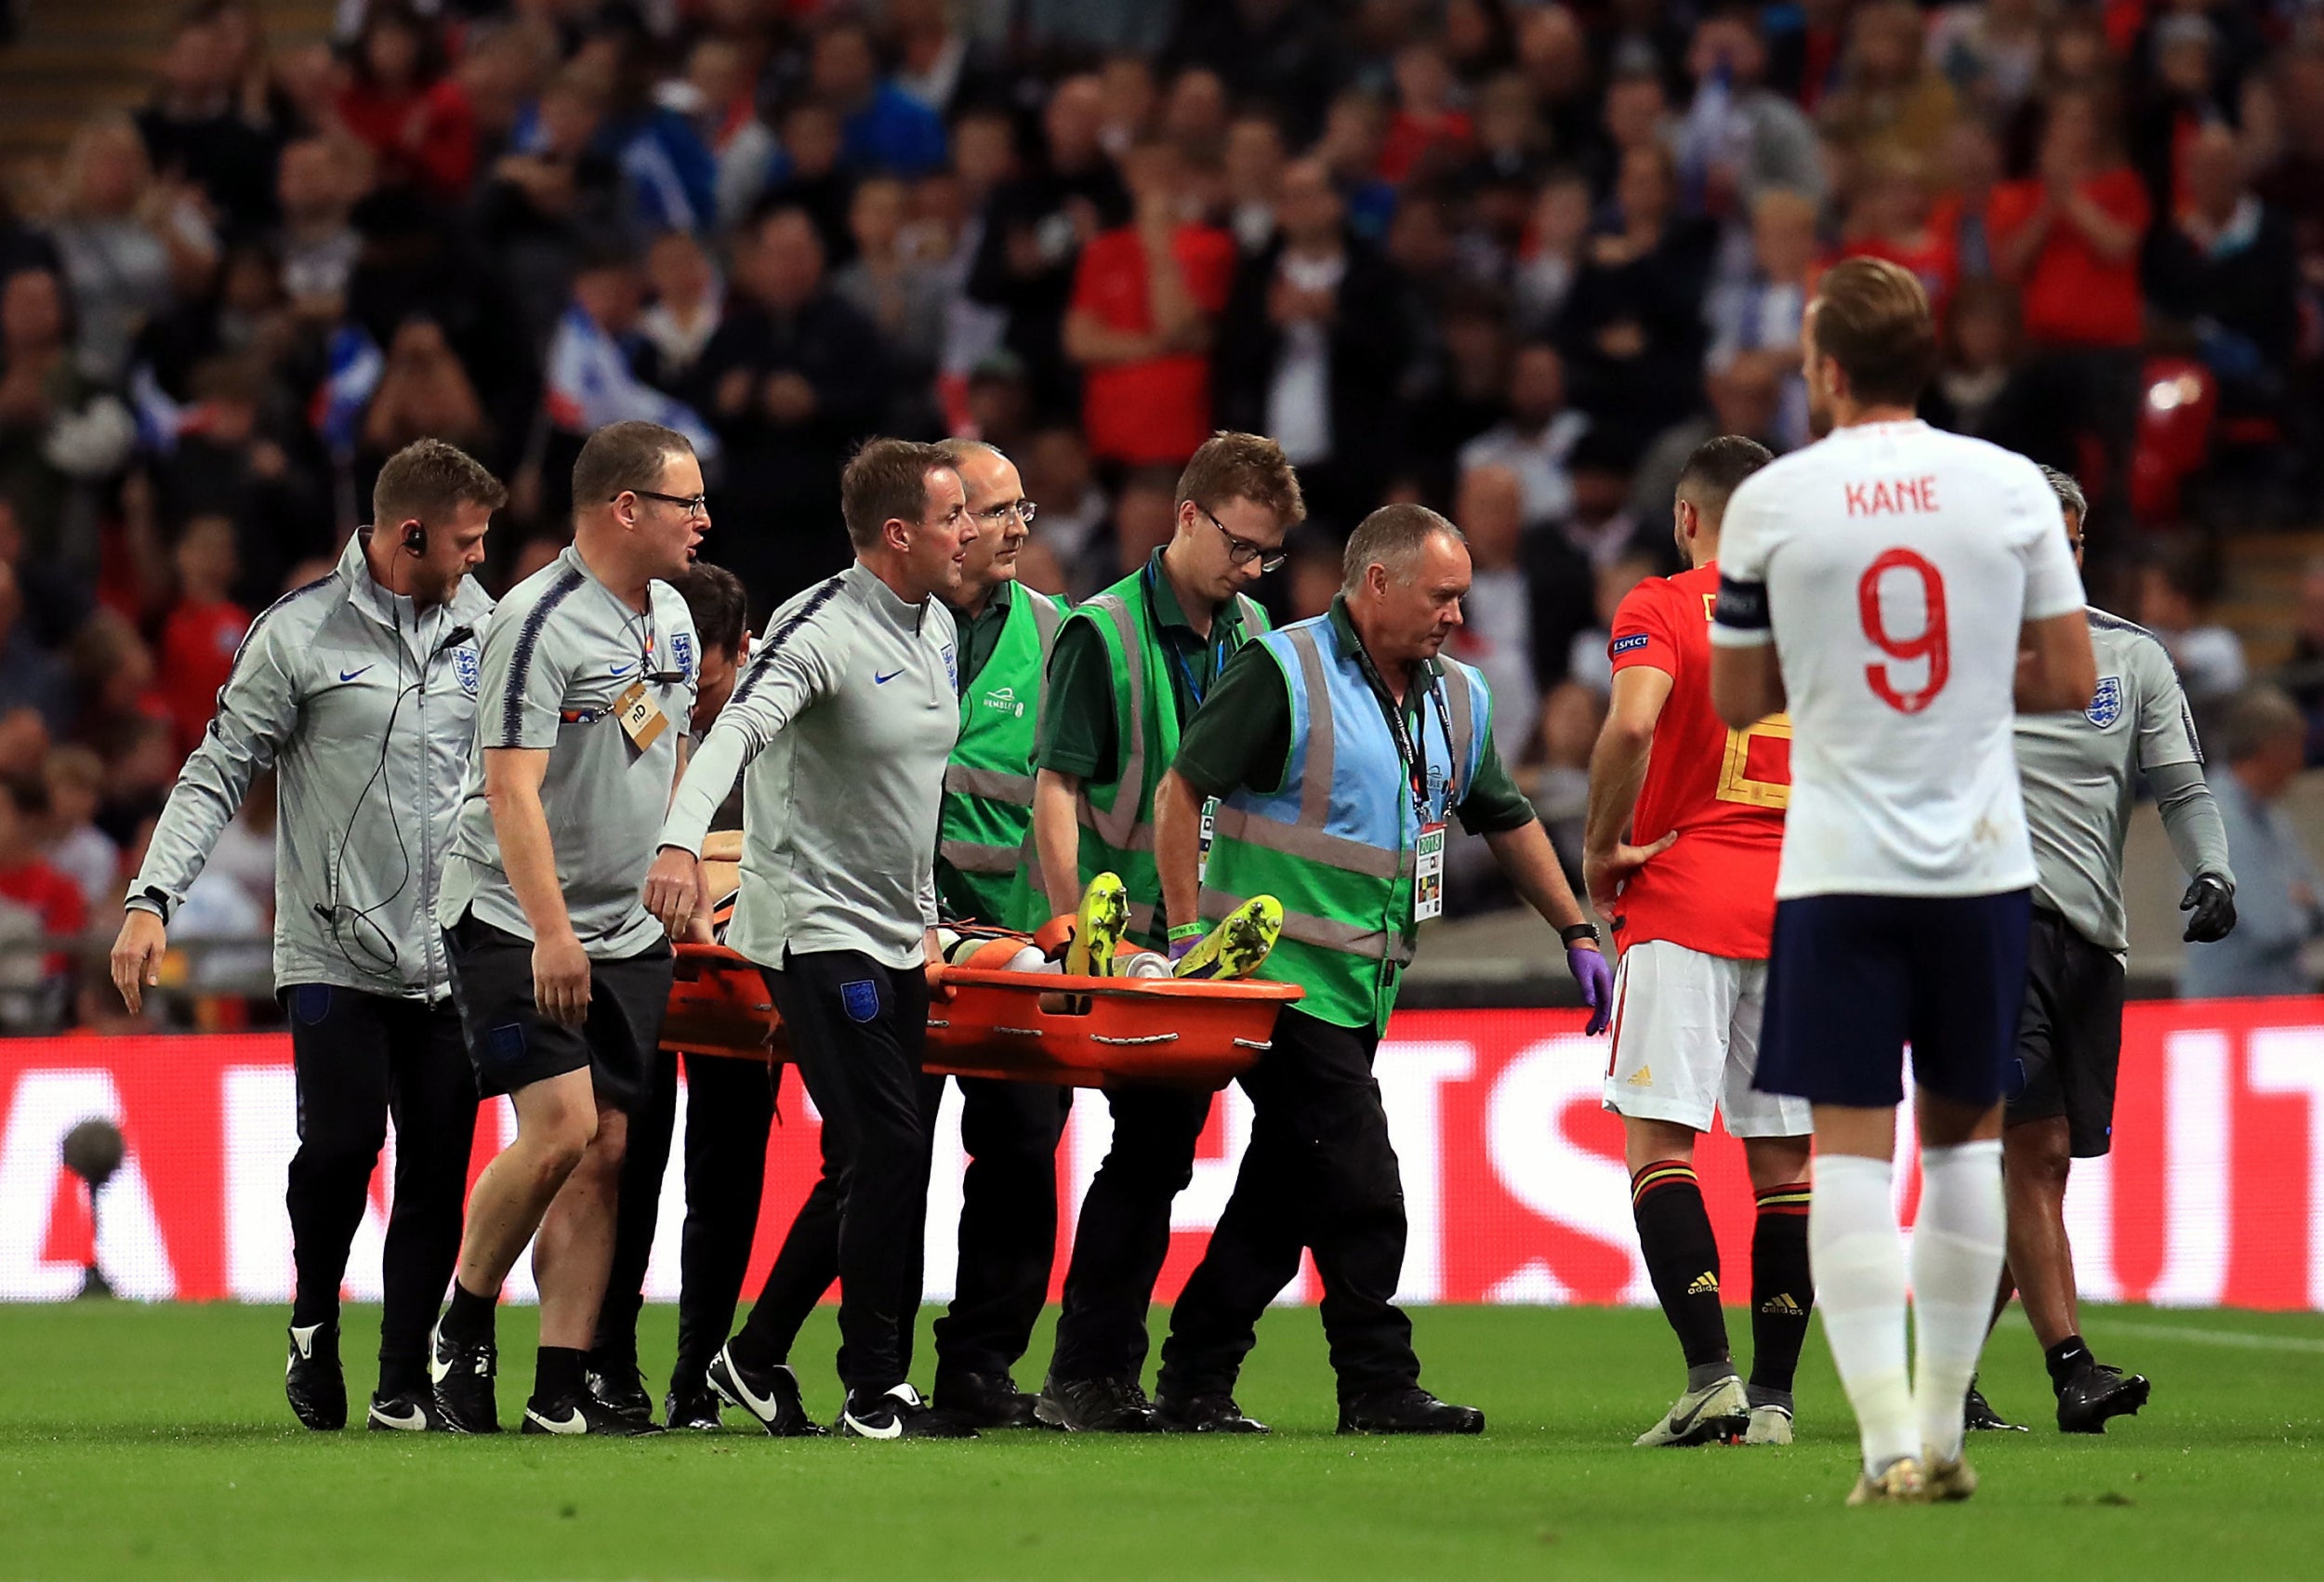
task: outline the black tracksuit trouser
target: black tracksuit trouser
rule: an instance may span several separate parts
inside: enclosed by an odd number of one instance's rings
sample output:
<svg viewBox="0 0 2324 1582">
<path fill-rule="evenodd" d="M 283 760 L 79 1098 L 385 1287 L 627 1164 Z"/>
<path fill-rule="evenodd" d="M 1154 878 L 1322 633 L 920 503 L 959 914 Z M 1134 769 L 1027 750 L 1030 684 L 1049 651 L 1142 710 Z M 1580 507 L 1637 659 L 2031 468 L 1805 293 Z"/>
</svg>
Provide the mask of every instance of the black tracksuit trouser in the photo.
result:
<svg viewBox="0 0 2324 1582">
<path fill-rule="evenodd" d="M 396 1140 L 392 1196 L 383 1253 L 383 1311 L 380 1353 L 382 1391 L 396 1393 L 425 1390 L 427 1341 L 457 1258 L 478 1105 L 477 1089 L 456 1012 L 448 998 L 431 1005 L 335 985 L 303 984 L 286 987 L 282 996 L 290 1015 L 299 1144 L 288 1167 L 286 1193 L 297 1277 L 293 1324 L 336 1321 L 350 1249 L 392 1119 Z"/>
<path fill-rule="evenodd" d="M 1399 1171 L 1373 1066 L 1379 1034 L 1329 1024 L 1287 1007 L 1278 1017 L 1272 1048 L 1241 1081 L 1255 1108 L 1254 1125 L 1233 1193 L 1204 1256 L 1174 1307 L 1156 1393 L 1176 1400 L 1232 1390 L 1267 1305 L 1299 1272 L 1301 1248 L 1312 1248 L 1323 1287 L 1321 1313 L 1341 1402 L 1419 1379 L 1408 1318 L 1393 1301 L 1406 1251 L 1406 1221 Z"/>
</svg>

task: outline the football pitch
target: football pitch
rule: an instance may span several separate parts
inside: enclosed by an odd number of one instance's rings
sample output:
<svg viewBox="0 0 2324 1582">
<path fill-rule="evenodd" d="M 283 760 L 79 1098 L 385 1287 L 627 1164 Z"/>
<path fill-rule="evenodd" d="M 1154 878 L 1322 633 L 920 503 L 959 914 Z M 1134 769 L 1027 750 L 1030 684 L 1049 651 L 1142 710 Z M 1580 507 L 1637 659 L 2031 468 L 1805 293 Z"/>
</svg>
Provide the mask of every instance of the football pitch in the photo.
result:
<svg viewBox="0 0 2324 1582">
<path fill-rule="evenodd" d="M 1489 1413 L 1483 1439 L 1392 1442 L 1337 1438 L 1328 1371 L 1313 1310 L 1272 1312 L 1238 1395 L 1276 1430 L 1272 1439 L 1098 1439 L 1022 1431 L 959 1443 L 772 1442 L 753 1431 L 597 1443 L 508 1434 L 484 1440 L 299 1430 L 280 1395 L 284 1314 L 273 1308 L 86 1305 L 0 1308 L 0 1577 L 998 1577 L 1909 1575 L 1976 1577 L 2316 1575 L 2324 1524 L 2324 1316 L 2093 1309 L 2086 1325 L 2101 1353 L 2155 1378 L 2154 1403 L 2103 1438 L 2063 1438 L 2041 1417 L 2049 1397 L 2032 1337 L 2013 1316 L 1988 1353 L 1984 1380 L 1998 1407 L 2038 1427 L 1971 1442 L 1986 1486 L 1964 1507 L 1846 1510 L 1854 1435 L 1820 1334 L 1811 1337 L 1800 1386 L 1800 1443 L 1784 1450 L 1635 1451 L 1629 1442 L 1675 1393 L 1679 1364 L 1657 1312 L 1598 1310 L 1431 1309 L 1413 1315 L 1429 1385 Z M 532 1311 L 502 1315 L 502 1420 L 511 1422 L 530 1384 Z M 831 1310 L 822 1311 L 797 1352 L 812 1409 L 836 1412 Z M 350 1311 L 345 1345 L 357 1421 L 371 1380 L 376 1310 Z M 656 1396 L 673 1337 L 672 1311 L 649 1308 L 641 1338 Z"/>
</svg>

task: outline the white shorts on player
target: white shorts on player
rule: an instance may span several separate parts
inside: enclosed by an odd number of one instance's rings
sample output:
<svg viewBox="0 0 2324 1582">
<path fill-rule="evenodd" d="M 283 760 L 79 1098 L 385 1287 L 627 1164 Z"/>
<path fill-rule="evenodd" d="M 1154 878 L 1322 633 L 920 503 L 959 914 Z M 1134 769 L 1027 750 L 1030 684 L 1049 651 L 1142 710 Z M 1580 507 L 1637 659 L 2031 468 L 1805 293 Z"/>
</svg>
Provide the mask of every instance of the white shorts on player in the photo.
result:
<svg viewBox="0 0 2324 1582">
<path fill-rule="evenodd" d="M 1667 1122 L 1708 1133 L 1715 1112 L 1723 1116 L 1728 1133 L 1737 1138 L 1800 1137 L 1811 1131 L 1811 1108 L 1805 1100 L 1759 1091 L 1753 1087 L 1767 974 L 1766 962 L 1712 956 L 1665 941 L 1644 941 L 1625 948 L 1617 966 L 1612 1055 L 1603 1091 L 1603 1107 L 1629 1118 Z"/>
</svg>

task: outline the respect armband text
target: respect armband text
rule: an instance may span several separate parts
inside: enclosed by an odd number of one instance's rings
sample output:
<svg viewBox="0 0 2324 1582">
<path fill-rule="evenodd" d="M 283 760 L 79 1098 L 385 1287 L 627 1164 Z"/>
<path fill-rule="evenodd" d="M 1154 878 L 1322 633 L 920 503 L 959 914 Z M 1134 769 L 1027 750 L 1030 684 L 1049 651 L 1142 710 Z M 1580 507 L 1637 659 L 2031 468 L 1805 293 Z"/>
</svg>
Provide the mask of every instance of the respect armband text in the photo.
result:
<svg viewBox="0 0 2324 1582">
<path fill-rule="evenodd" d="M 1766 589 L 1763 584 L 1734 580 L 1722 576 L 1713 618 L 1718 625 L 1738 629 L 1765 630 L 1770 625 Z"/>
</svg>

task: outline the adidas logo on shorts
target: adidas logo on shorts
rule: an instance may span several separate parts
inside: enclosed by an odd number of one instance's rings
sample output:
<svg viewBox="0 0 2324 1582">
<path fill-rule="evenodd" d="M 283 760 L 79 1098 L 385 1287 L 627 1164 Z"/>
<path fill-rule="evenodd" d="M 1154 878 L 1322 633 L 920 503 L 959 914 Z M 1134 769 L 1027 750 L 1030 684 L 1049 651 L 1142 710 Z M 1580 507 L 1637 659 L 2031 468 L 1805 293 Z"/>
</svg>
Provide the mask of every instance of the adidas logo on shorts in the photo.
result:
<svg viewBox="0 0 2324 1582">
<path fill-rule="evenodd" d="M 1709 1294 L 1715 1295 L 1720 1289 L 1717 1276 L 1714 1272 L 1707 1271 L 1696 1278 L 1688 1286 L 1686 1294 L 1690 1296 Z"/>
<path fill-rule="evenodd" d="M 1788 1293 L 1778 1293 L 1760 1304 L 1758 1312 L 1763 1314 L 1791 1316 L 1803 1316 L 1803 1311 Z"/>
<path fill-rule="evenodd" d="M 1636 1073 L 1626 1080 L 1627 1085 L 1643 1088 L 1652 1086 L 1653 1079 L 1650 1066 L 1642 1066 Z"/>
</svg>

